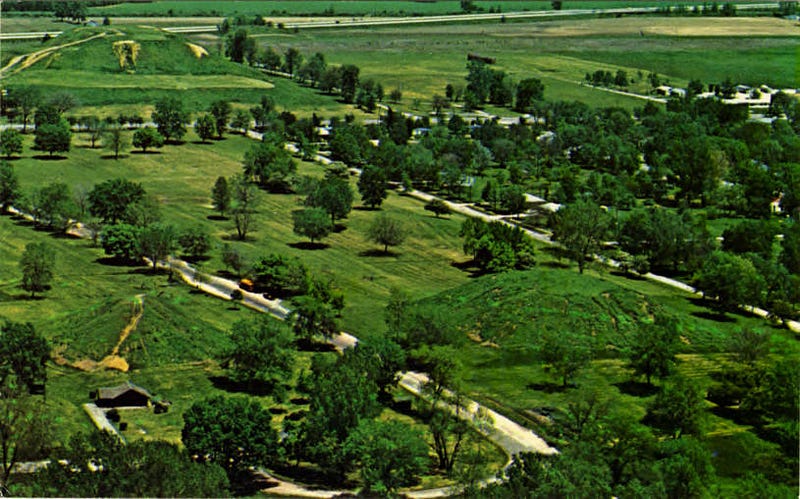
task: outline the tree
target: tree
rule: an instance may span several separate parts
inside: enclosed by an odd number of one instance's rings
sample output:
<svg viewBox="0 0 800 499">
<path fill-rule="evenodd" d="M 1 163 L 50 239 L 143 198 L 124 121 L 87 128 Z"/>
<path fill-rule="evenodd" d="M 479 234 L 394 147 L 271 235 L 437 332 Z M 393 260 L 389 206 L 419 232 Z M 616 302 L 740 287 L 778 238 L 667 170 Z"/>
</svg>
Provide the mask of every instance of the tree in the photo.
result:
<svg viewBox="0 0 800 499">
<path fill-rule="evenodd" d="M 235 175 L 230 182 L 232 189 L 232 199 L 231 212 L 233 216 L 238 239 L 245 240 L 247 236 L 255 227 L 255 222 L 254 217 L 261 200 L 259 191 L 241 175 Z"/>
<path fill-rule="evenodd" d="M 267 316 L 247 321 L 238 321 L 232 325 L 231 340 L 234 345 L 228 356 L 231 362 L 230 375 L 234 381 L 247 384 L 250 390 L 255 390 L 262 383 L 273 392 L 291 379 L 296 355 L 294 347 L 294 335 L 285 325 Z"/>
<path fill-rule="evenodd" d="M 9 163 L 5 161 L 0 161 L 0 204 L 2 207 L 2 212 L 7 213 L 9 208 L 12 206 L 15 201 L 19 199 L 20 194 L 19 181 L 13 166 Z"/>
<path fill-rule="evenodd" d="M 203 114 L 197 118 L 195 125 L 195 132 L 200 138 L 203 143 L 206 143 L 209 139 L 213 137 L 215 133 L 215 125 L 214 120 L 211 116 L 207 114 Z"/>
<path fill-rule="evenodd" d="M 701 435 L 704 422 L 705 408 L 705 393 L 696 382 L 682 376 L 674 375 L 668 381 L 649 406 L 645 420 L 669 434 L 674 438 L 678 438 L 684 435 Z"/>
<path fill-rule="evenodd" d="M 46 362 L 50 357 L 50 347 L 46 339 L 35 331 L 32 323 L 19 323 L 6 320 L 0 329 L 0 387 L 7 389 L 14 388 L 14 392 L 21 392 L 24 387 L 29 393 L 38 385 L 44 385 L 47 378 Z M 1 393 L 0 398 L 6 393 Z"/>
<path fill-rule="evenodd" d="M 121 151 L 129 146 L 128 139 L 121 126 L 115 125 L 117 126 L 110 126 L 103 129 L 103 142 L 104 148 L 113 152 L 115 159 L 118 159 Z M 134 139 L 136 138 L 136 134 L 134 134 Z"/>
<path fill-rule="evenodd" d="M 235 112 L 230 124 L 232 128 L 241 130 L 246 131 L 249 127 L 252 120 L 252 115 L 246 110 L 240 109 Z"/>
<path fill-rule="evenodd" d="M 17 463 L 24 460 L 42 458 L 41 451 L 46 446 L 50 436 L 47 432 L 48 424 L 44 415 L 42 403 L 29 395 L 19 392 L 18 387 L 10 379 L 0 386 L 0 489 L 4 490 L 11 480 L 11 475 Z"/>
<path fill-rule="evenodd" d="M 19 265 L 22 272 L 22 280 L 21 287 L 25 290 L 30 292 L 33 298 L 36 292 L 41 292 L 46 289 L 53 278 L 53 272 L 55 264 L 55 253 L 45 242 L 39 243 L 28 243 L 21 257 Z"/>
<path fill-rule="evenodd" d="M 304 296 L 296 299 L 296 305 L 290 315 L 290 321 L 292 329 L 297 337 L 311 342 L 315 336 L 320 335 L 327 339 L 329 339 L 339 332 L 333 309 L 327 304 L 313 297 L 308 296 Z"/>
<path fill-rule="evenodd" d="M 155 272 L 159 261 L 167 258 L 172 250 L 174 249 L 176 240 L 174 227 L 160 223 L 153 223 L 140 229 L 138 235 L 137 243 L 138 253 L 142 256 L 146 257 L 151 261 L 153 273 Z"/>
<path fill-rule="evenodd" d="M 628 366 L 633 369 L 635 375 L 645 375 L 648 385 L 652 385 L 651 380 L 653 375 L 663 378 L 670 374 L 673 366 L 676 362 L 676 354 L 678 350 L 680 339 L 677 321 L 673 318 L 657 315 L 654 322 L 641 325 L 636 329 L 633 337 L 627 349 L 627 354 L 629 361 Z"/>
<path fill-rule="evenodd" d="M 592 354 L 584 339 L 574 335 L 550 332 L 543 334 L 538 350 L 539 357 L 552 372 L 562 380 L 562 387 L 566 387 L 569 380 L 573 377 L 590 362 Z"/>
<path fill-rule="evenodd" d="M 766 284 L 763 277 L 758 271 L 750 260 L 740 256 L 721 251 L 715 251 L 708 256 L 693 277 L 693 284 L 707 296 L 716 297 L 722 307 L 727 308 L 734 308 L 740 305 L 758 305 L 762 303 L 766 289 Z"/>
<path fill-rule="evenodd" d="M 225 55 L 229 57 L 234 62 L 243 63 L 246 58 L 251 62 L 253 62 L 255 50 L 255 40 L 248 37 L 248 32 L 242 28 L 238 28 L 233 34 L 226 37 L 226 41 Z"/>
<path fill-rule="evenodd" d="M 72 134 L 68 123 L 64 119 L 54 124 L 44 124 L 36 128 L 34 143 L 35 149 L 46 151 L 52 157 L 53 153 L 58 152 L 67 152 L 70 150 Z"/>
<path fill-rule="evenodd" d="M 342 98 L 345 103 L 352 104 L 358 87 L 360 69 L 356 65 L 348 64 L 340 67 L 338 72 L 339 74 L 339 87 Z"/>
<path fill-rule="evenodd" d="M 138 247 L 138 243 L 140 228 L 129 224 L 117 224 L 107 226 L 102 230 L 101 237 L 101 244 L 106 254 L 126 262 L 134 262 L 141 256 Z"/>
<path fill-rule="evenodd" d="M 92 215 L 101 218 L 104 223 L 115 224 L 126 217 L 129 206 L 141 201 L 146 193 L 140 184 L 120 178 L 116 178 L 96 184 L 88 194 L 89 210 Z"/>
<path fill-rule="evenodd" d="M 501 189 L 500 194 L 500 201 L 504 209 L 509 213 L 519 214 L 524 211 L 527 205 L 527 198 L 523 188 L 517 185 L 512 184 Z"/>
<path fill-rule="evenodd" d="M 215 209 L 220 212 L 220 216 L 225 216 L 225 212 L 230 208 L 231 202 L 231 195 L 226 178 L 223 176 L 219 176 L 212 188 L 212 202 Z"/>
<path fill-rule="evenodd" d="M 286 51 L 284 55 L 284 71 L 290 75 L 294 75 L 296 69 L 300 67 L 302 63 L 303 57 L 299 50 L 293 47 L 289 47 Z"/>
<path fill-rule="evenodd" d="M 22 119 L 23 128 L 22 133 L 27 133 L 27 124 L 34 110 L 41 101 L 40 91 L 34 87 L 29 86 L 25 87 L 13 87 L 8 89 L 8 99 L 14 105 Z"/>
<path fill-rule="evenodd" d="M 345 218 L 352 208 L 353 193 L 347 180 L 335 177 L 326 178 L 318 184 L 316 189 L 306 199 L 305 204 L 309 206 L 322 208 L 330 215 L 332 224 L 336 219 Z"/>
<path fill-rule="evenodd" d="M 309 237 L 313 244 L 315 239 L 319 240 L 330 234 L 333 229 L 333 225 L 327 213 L 322 208 L 308 208 L 310 209 L 297 210 L 293 211 L 292 215 L 294 223 L 294 233 L 301 236 Z"/>
<path fill-rule="evenodd" d="M 343 356 L 334 364 L 315 363 L 312 374 L 306 377 L 303 384 L 307 386 L 308 397 L 310 401 L 308 415 L 299 428 L 299 439 L 303 448 L 302 454 L 320 465 L 324 472 L 330 476 L 341 480 L 346 472 L 352 467 L 352 456 L 346 451 L 345 444 L 349 436 L 361 421 L 376 417 L 381 412 L 381 407 L 377 400 L 377 387 L 374 382 L 360 372 L 358 364 L 352 364 L 352 357 Z"/>
<path fill-rule="evenodd" d="M 389 101 L 390 101 L 394 103 L 399 103 L 402 99 L 403 94 L 401 90 L 398 88 L 394 88 L 396 89 L 391 90 L 389 94 Z"/>
<path fill-rule="evenodd" d="M 221 253 L 222 261 L 226 268 L 232 269 L 236 273 L 237 277 L 241 277 L 243 270 L 247 267 L 247 263 L 244 257 L 239 250 L 231 245 L 226 243 L 222 246 Z"/>
<path fill-rule="evenodd" d="M 12 128 L 8 128 L 0 133 L 0 153 L 6 156 L 7 159 L 11 159 L 14 154 L 18 155 L 22 153 L 22 137 L 19 131 Z"/>
<path fill-rule="evenodd" d="M 224 497 L 230 494 L 229 483 L 224 470 L 214 463 L 193 461 L 189 453 L 176 444 L 162 441 L 135 440 L 124 446 L 117 437 L 105 432 L 95 432 L 87 434 L 75 434 L 69 442 L 53 450 L 49 465 L 35 474 L 33 481 L 33 495 L 41 497 L 67 496 L 74 497 Z M 97 465 L 102 462 L 102 469 Z"/>
<path fill-rule="evenodd" d="M 388 253 L 388 247 L 400 245 L 405 239 L 406 235 L 406 231 L 404 227 L 400 222 L 382 214 L 374 219 L 368 230 L 368 236 L 371 241 L 384 246 L 384 253 Z"/>
<path fill-rule="evenodd" d="M 211 239 L 206 229 L 201 225 L 194 225 L 184 230 L 177 239 L 180 245 L 184 254 L 191 259 L 197 260 L 205 256 L 207 252 L 211 249 Z"/>
<path fill-rule="evenodd" d="M 154 111 L 151 116 L 152 121 L 157 125 L 158 132 L 167 141 L 174 140 L 180 140 L 186 133 L 185 123 L 188 117 L 184 110 L 182 102 L 177 98 L 171 97 L 166 97 L 156 102 Z"/>
<path fill-rule="evenodd" d="M 796 275 L 800 275 L 800 220 L 796 220 L 786 224 L 783 231 L 784 237 L 781 243 L 781 251 L 779 260 L 784 267 L 790 272 Z M 0 174 L 1 179 L 3 174 Z"/>
<path fill-rule="evenodd" d="M 553 232 L 553 239 L 563 245 L 572 259 L 578 262 L 579 272 L 583 273 L 586 262 L 590 261 L 598 250 L 603 239 L 606 235 L 610 224 L 609 218 L 606 212 L 591 200 L 580 199 L 569 205 L 563 206 L 552 216 L 551 221 Z"/>
<path fill-rule="evenodd" d="M 31 211 L 38 222 L 42 223 L 48 227 L 60 230 L 66 230 L 72 223 L 73 218 L 76 216 L 77 209 L 69 191 L 69 187 L 64 183 L 51 183 L 35 191 L 31 199 Z"/>
<path fill-rule="evenodd" d="M 158 148 L 163 146 L 165 139 L 159 131 L 152 127 L 145 127 L 136 131 L 133 136 L 133 146 L 141 148 L 142 152 L 146 152 L 148 148 Z"/>
<path fill-rule="evenodd" d="M 399 421 L 385 421 L 362 420 L 348 437 L 345 446 L 346 452 L 361 464 L 360 474 L 365 491 L 392 497 L 398 487 L 412 483 L 426 468 L 428 463 L 427 446 L 420 432 Z"/>
<path fill-rule="evenodd" d="M 189 454 L 200 456 L 200 460 L 213 462 L 223 467 L 232 483 L 237 483 L 236 479 L 246 472 L 249 466 L 259 466 L 279 461 L 277 434 L 271 425 L 271 415 L 258 401 L 240 397 L 230 397 L 216 396 L 194 404 L 183 414 L 184 426 L 181 433 L 181 439 Z"/>
<path fill-rule="evenodd" d="M 363 169 L 358 182 L 358 187 L 363 203 L 373 209 L 381 205 L 383 201 L 388 195 L 387 190 L 386 174 L 383 169 L 372 166 L 368 166 Z"/>
<path fill-rule="evenodd" d="M 776 229 L 774 225 L 767 221 L 759 220 L 745 220 L 725 229 L 722 235 L 722 250 L 738 254 L 751 253 L 755 253 L 767 260 L 771 259 L 773 252 L 773 245 L 776 233 Z"/>
<path fill-rule="evenodd" d="M 265 134 L 263 141 L 253 146 L 244 155 L 243 170 L 247 178 L 252 178 L 261 185 L 279 192 L 288 190 L 288 177 L 295 172 L 297 167 L 289 152 L 285 149 L 283 139 L 272 134 Z"/>
<path fill-rule="evenodd" d="M 514 109 L 518 112 L 527 112 L 533 104 L 533 101 L 541 101 L 544 97 L 544 84 L 538 78 L 529 78 L 520 81 L 516 89 L 516 96 Z"/>
<path fill-rule="evenodd" d="M 443 201 L 437 198 L 432 199 L 432 200 L 425 204 L 424 209 L 427 211 L 435 212 L 436 218 L 438 218 L 442 215 L 448 215 L 451 211 L 448 205 Z"/>
<path fill-rule="evenodd" d="M 211 104 L 209 111 L 213 117 L 214 123 L 218 137 L 222 138 L 223 133 L 226 129 L 231 116 L 232 110 L 230 102 L 223 100 L 218 100 Z"/>
</svg>

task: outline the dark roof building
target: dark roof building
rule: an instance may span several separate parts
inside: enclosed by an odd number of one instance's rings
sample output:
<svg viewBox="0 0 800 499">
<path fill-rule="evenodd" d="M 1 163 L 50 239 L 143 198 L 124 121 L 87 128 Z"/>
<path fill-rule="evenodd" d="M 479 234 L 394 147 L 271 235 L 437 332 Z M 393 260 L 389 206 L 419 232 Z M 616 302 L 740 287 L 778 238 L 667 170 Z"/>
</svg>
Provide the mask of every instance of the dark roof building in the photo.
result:
<svg viewBox="0 0 800 499">
<path fill-rule="evenodd" d="M 99 407 L 145 407 L 149 405 L 150 401 L 153 397 L 147 390 L 128 381 L 126 383 L 113 387 L 100 388 L 97 390 L 96 405 Z"/>
</svg>

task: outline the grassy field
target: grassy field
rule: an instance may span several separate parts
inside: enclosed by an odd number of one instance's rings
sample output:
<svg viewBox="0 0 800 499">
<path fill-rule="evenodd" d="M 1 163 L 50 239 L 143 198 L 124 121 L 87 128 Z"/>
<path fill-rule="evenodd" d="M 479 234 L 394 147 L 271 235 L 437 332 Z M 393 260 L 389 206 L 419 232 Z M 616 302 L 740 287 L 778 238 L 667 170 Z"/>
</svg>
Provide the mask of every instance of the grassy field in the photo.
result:
<svg viewBox="0 0 800 499">
<path fill-rule="evenodd" d="M 449 265 L 461 257 L 457 233 L 460 227 L 460 217 L 438 219 L 423 211 L 420 203 L 392 193 L 384 205 L 384 211 L 403 220 L 410 231 L 409 239 L 390 256 L 374 256 L 377 247 L 366 240 L 365 234 L 376 212 L 355 209 L 345 222 L 346 229 L 325 239 L 329 247 L 323 250 L 307 250 L 296 244 L 304 240 L 293 234 L 290 212 L 298 207 L 299 196 L 293 195 L 265 194 L 253 239 L 243 242 L 229 241 L 252 259 L 272 251 L 300 257 L 317 275 L 330 276 L 346 291 L 347 305 L 344 315 L 344 328 L 367 337 L 382 329 L 382 309 L 391 287 L 396 286 L 416 296 L 427 296 L 467 281 L 467 275 Z M 169 146 L 154 154 L 129 154 L 118 161 L 102 158 L 107 152 L 87 148 L 86 138 L 78 137 L 75 148 L 65 160 L 44 162 L 28 155 L 15 163 L 23 188 L 39 184 L 43 175 L 52 181 L 87 187 L 105 179 L 121 176 L 141 182 L 147 191 L 157 195 L 162 204 L 162 211 L 166 220 L 179 226 L 198 224 L 206 226 L 220 241 L 234 232 L 231 222 L 207 220 L 213 213 L 209 204 L 210 189 L 217 177 L 241 171 L 241 157 L 253 142 L 237 135 L 210 144 L 194 144 L 195 137 L 189 136 L 189 143 L 179 146 Z M 210 273 L 222 269 L 218 249 L 214 249 L 211 260 L 202 264 Z M 316 165 L 301 163 L 299 174 L 322 175 L 322 168 Z"/>
<path fill-rule="evenodd" d="M 592 19 L 579 22 L 561 21 L 426 26 L 353 28 L 340 32 L 302 32 L 292 35 L 256 34 L 261 46 L 269 46 L 281 53 L 292 46 L 305 54 L 323 53 L 331 64 L 353 63 L 360 67 L 362 78 L 373 78 L 387 89 L 401 88 L 406 107 L 419 100 L 424 111 L 433 93 L 443 94 L 446 83 L 464 84 L 466 54 L 472 52 L 496 58 L 495 68 L 504 70 L 516 81 L 528 77 L 541 78 L 545 84 L 547 99 L 577 99 L 599 106 L 640 107 L 642 100 L 581 86 L 585 74 L 601 69 L 611 71 L 624 70 L 637 82 L 629 88 L 640 93 L 649 90 L 645 80 L 648 73 L 656 72 L 674 85 L 683 85 L 690 79 L 698 78 L 705 82 L 718 82 L 730 77 L 741 83 L 793 87 L 797 81 L 797 54 L 800 44 L 791 21 L 766 18 L 717 19 L 631 17 L 619 19 Z M 708 58 L 709 51 L 723 55 Z"/>
</svg>

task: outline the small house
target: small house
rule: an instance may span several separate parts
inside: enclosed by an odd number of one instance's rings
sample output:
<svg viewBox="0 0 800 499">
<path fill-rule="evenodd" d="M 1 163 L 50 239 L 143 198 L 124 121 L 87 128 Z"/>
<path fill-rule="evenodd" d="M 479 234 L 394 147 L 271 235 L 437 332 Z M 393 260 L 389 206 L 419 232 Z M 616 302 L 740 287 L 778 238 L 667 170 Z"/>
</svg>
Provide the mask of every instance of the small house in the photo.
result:
<svg viewBox="0 0 800 499">
<path fill-rule="evenodd" d="M 120 385 L 113 387 L 99 388 L 96 393 L 96 400 L 95 402 L 98 407 L 148 407 L 153 396 L 145 389 L 128 381 Z"/>
</svg>

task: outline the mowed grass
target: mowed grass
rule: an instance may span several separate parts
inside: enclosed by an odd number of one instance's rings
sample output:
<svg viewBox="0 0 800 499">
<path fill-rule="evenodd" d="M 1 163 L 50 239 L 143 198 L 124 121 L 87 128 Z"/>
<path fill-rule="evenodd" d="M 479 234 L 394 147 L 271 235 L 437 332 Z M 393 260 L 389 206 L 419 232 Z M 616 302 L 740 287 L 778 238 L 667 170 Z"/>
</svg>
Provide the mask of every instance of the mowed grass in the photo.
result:
<svg viewBox="0 0 800 499">
<path fill-rule="evenodd" d="M 383 330 L 383 308 L 393 286 L 420 298 L 466 282 L 467 275 L 450 265 L 453 261 L 463 259 L 457 234 L 460 228 L 461 216 L 437 219 L 423 210 L 421 202 L 392 193 L 384 204 L 383 211 L 401 220 L 410 234 L 404 244 L 386 256 L 378 254 L 379 246 L 367 240 L 367 229 L 379 212 L 356 209 L 342 222 L 344 229 L 324 240 L 328 248 L 315 250 L 302 249 L 305 239 L 293 234 L 291 211 L 300 208 L 301 196 L 264 193 L 255 231 L 247 241 L 241 242 L 231 239 L 235 231 L 231 221 L 216 221 L 206 218 L 215 214 L 210 205 L 210 190 L 217 177 L 241 172 L 241 160 L 245 151 L 255 143 L 251 139 L 231 135 L 224 140 L 206 144 L 195 144 L 193 135 L 188 137 L 189 142 L 180 146 L 168 146 L 153 154 L 130 153 L 118 161 L 107 157 L 107 151 L 87 149 L 85 137 L 78 137 L 73 151 L 64 160 L 46 161 L 32 158 L 27 151 L 24 158 L 14 162 L 24 190 L 42 185 L 41 179 L 89 188 L 97 182 L 116 177 L 124 177 L 141 183 L 147 191 L 159 198 L 164 219 L 180 228 L 196 224 L 207 227 L 217 242 L 209 261 L 201 263 L 204 269 L 212 273 L 224 269 L 219 257 L 219 247 L 224 241 L 238 248 L 252 261 L 263 255 L 274 252 L 301 258 L 316 276 L 331 279 L 345 291 L 347 307 L 343 313 L 342 328 L 357 335 L 369 336 Z M 323 167 L 301 162 L 298 174 L 323 175 Z"/>
</svg>

